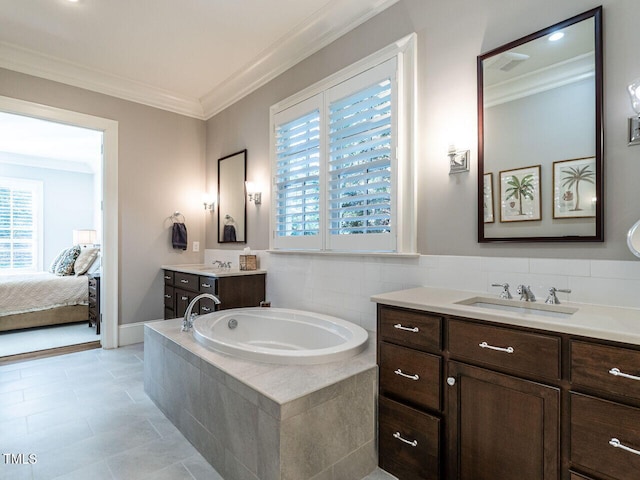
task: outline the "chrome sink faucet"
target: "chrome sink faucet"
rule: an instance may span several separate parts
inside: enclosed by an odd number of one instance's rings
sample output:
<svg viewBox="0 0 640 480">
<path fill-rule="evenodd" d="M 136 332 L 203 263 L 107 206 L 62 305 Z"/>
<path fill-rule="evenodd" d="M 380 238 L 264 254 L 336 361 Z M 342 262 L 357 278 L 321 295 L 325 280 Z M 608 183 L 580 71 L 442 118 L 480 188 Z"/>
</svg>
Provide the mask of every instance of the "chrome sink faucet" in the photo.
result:
<svg viewBox="0 0 640 480">
<path fill-rule="evenodd" d="M 550 304 L 559 304 L 561 303 L 557 297 L 555 292 L 570 293 L 571 293 L 571 289 L 558 289 L 552 286 L 549 290 L 549 295 L 545 301 L 545 303 Z"/>
<path fill-rule="evenodd" d="M 520 296 L 520 301 L 535 302 L 536 300 L 535 296 L 533 293 L 530 287 L 531 286 L 524 285 L 522 284 L 517 286 L 517 292 Z"/>
<path fill-rule="evenodd" d="M 208 293 L 202 293 L 193 298 L 187 307 L 183 320 L 182 325 L 181 331 L 186 332 L 190 331 L 193 326 L 193 322 L 197 315 L 196 313 L 192 313 L 193 308 L 198 301 L 203 298 L 209 298 L 213 300 L 216 305 L 221 304 L 221 300 L 215 295 Z"/>
<path fill-rule="evenodd" d="M 512 299 L 512 296 L 509 290 L 509 284 L 507 283 L 501 284 L 497 283 L 493 283 L 492 286 L 497 287 L 502 287 L 503 291 L 499 294 L 499 298 L 504 299 Z"/>
</svg>

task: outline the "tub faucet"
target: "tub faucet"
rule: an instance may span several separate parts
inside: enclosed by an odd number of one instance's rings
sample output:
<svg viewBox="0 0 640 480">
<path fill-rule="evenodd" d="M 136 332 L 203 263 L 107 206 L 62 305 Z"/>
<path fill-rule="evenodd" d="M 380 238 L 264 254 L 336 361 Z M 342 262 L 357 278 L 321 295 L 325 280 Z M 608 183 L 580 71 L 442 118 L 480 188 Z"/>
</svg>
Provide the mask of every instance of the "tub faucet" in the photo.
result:
<svg viewBox="0 0 640 480">
<path fill-rule="evenodd" d="M 196 313 L 192 313 L 193 308 L 197 301 L 203 298 L 209 298 L 213 300 L 216 305 L 221 304 L 220 299 L 215 295 L 208 293 L 202 293 L 193 298 L 187 307 L 183 320 L 182 327 L 181 331 L 186 332 L 190 331 L 193 326 L 193 321 L 197 315 Z"/>
<path fill-rule="evenodd" d="M 517 286 L 517 292 L 520 296 L 520 300 L 522 301 L 523 300 L 529 302 L 535 302 L 536 300 L 535 296 L 531 290 L 530 286 L 524 285 L 522 284 Z"/>
</svg>

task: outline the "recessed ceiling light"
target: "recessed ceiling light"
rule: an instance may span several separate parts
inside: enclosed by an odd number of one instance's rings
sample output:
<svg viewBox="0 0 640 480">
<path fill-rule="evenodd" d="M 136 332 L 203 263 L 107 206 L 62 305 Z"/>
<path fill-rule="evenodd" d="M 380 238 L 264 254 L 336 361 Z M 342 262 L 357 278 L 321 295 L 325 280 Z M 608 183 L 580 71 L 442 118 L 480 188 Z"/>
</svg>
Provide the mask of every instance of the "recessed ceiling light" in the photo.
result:
<svg viewBox="0 0 640 480">
<path fill-rule="evenodd" d="M 556 32 L 551 35 L 550 34 L 549 41 L 555 42 L 563 38 L 564 37 L 564 33 L 562 32 Z"/>
</svg>

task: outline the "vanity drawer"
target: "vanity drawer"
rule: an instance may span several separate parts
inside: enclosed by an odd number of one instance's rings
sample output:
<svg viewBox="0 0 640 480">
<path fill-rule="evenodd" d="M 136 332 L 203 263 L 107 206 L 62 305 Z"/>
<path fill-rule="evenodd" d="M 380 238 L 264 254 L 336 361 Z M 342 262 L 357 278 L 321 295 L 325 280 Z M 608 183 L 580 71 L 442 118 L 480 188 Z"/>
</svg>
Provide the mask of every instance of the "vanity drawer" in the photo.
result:
<svg viewBox="0 0 640 480">
<path fill-rule="evenodd" d="M 395 343 L 422 350 L 431 351 L 437 351 L 441 350 L 441 332 L 442 318 L 434 315 L 391 307 L 381 306 L 379 309 L 379 331 L 381 339 L 388 342 Z"/>
<path fill-rule="evenodd" d="M 407 402 L 418 407 L 436 410 L 440 410 L 441 357 L 390 344 L 381 341 L 380 348 L 379 370 L 380 388 L 382 393 Z"/>
<path fill-rule="evenodd" d="M 640 470 L 640 409 L 619 404 L 579 394 L 571 393 L 571 452 L 570 456 L 572 465 L 584 467 L 617 480 L 637 480 Z M 621 445 L 631 448 L 636 452 L 630 451 L 610 445 L 611 439 L 618 439 Z"/>
<path fill-rule="evenodd" d="M 174 272 L 174 282 L 175 286 L 181 288 L 191 290 L 198 291 L 198 275 L 184 273 L 178 272 Z"/>
<path fill-rule="evenodd" d="M 205 293 L 216 294 L 216 278 L 212 277 L 199 276 L 198 289 L 200 293 Z"/>
<path fill-rule="evenodd" d="M 169 286 L 165 286 L 164 289 L 164 306 L 167 308 L 173 309 L 175 304 L 174 305 L 175 299 L 175 290 L 173 287 Z"/>
<path fill-rule="evenodd" d="M 203 315 L 214 312 L 216 310 L 216 306 L 214 302 L 214 301 L 209 298 L 204 298 L 200 299 L 198 303 L 199 303 L 198 314 Z"/>
<path fill-rule="evenodd" d="M 616 394 L 625 397 L 640 401 L 640 351 L 623 348 L 595 344 L 579 341 L 571 341 L 571 381 L 573 386 L 580 386 L 592 388 L 603 392 Z M 619 373 L 630 375 L 637 378 L 631 378 L 610 373 L 614 369 L 618 369 Z"/>
<path fill-rule="evenodd" d="M 173 285 L 174 283 L 174 271 L 164 270 L 164 275 L 163 273 L 164 279 L 164 284 L 167 285 Z"/>
<path fill-rule="evenodd" d="M 561 342 L 559 337 L 511 329 L 456 320 L 449 320 L 449 350 L 452 357 L 479 363 L 483 365 L 495 366 L 508 371 L 528 373 L 550 379 L 560 379 L 560 360 Z"/>
<path fill-rule="evenodd" d="M 379 445 L 379 464 L 381 468 L 401 479 L 417 479 L 440 480 L 440 419 L 380 396 L 378 405 L 379 421 L 378 441 Z"/>
</svg>

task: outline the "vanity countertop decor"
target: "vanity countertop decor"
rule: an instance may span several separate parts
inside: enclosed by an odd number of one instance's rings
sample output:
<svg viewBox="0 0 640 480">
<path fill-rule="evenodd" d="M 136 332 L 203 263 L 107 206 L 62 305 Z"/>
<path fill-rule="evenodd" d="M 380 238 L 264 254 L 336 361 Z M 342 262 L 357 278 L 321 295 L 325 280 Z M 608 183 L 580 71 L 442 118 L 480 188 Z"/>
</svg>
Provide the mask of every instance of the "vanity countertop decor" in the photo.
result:
<svg viewBox="0 0 640 480">
<path fill-rule="evenodd" d="M 213 265 L 201 264 L 180 264 L 178 265 L 162 265 L 161 268 L 165 270 L 197 275 L 203 275 L 211 277 L 224 277 L 237 276 L 252 275 L 267 274 L 266 270 L 259 269 L 255 270 L 240 270 L 237 268 L 218 268 Z"/>
<path fill-rule="evenodd" d="M 587 304 L 564 302 L 560 305 L 548 305 L 544 303 L 544 296 L 540 296 L 537 302 L 525 302 L 517 300 L 501 300 L 496 296 L 474 292 L 424 287 L 410 289 L 371 296 L 372 301 L 381 304 L 493 322 L 570 334 L 587 336 L 598 339 L 629 343 L 640 345 L 640 310 L 636 309 Z M 558 313 L 558 316 L 547 316 L 549 312 Z M 488 302 L 495 302 L 495 308 L 491 308 Z M 502 310 L 502 305 L 515 307 Z"/>
</svg>

